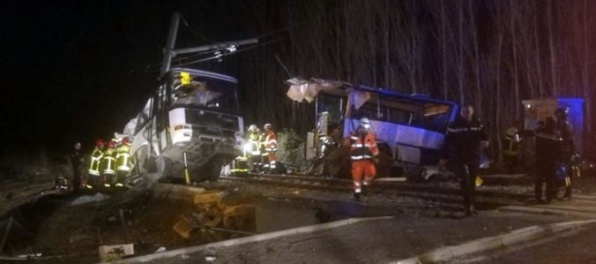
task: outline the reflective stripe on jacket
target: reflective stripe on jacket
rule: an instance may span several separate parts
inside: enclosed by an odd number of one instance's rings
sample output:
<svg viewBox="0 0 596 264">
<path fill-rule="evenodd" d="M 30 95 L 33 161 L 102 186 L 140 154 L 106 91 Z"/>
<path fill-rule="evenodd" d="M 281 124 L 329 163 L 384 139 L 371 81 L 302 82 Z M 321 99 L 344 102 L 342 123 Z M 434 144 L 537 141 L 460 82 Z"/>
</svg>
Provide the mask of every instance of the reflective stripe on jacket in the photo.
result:
<svg viewBox="0 0 596 264">
<path fill-rule="evenodd" d="M 130 146 L 125 144 L 118 147 L 117 152 L 116 158 L 117 170 L 127 172 L 131 171 L 130 160 Z"/>
<path fill-rule="evenodd" d="M 102 171 L 103 174 L 115 174 L 115 169 L 114 171 L 116 160 L 114 156 L 115 149 L 111 148 L 108 148 L 104 153 L 103 159 L 101 163 Z"/>
<path fill-rule="evenodd" d="M 357 135 L 357 133 L 353 132 L 349 139 L 349 144 L 351 148 L 351 160 L 368 160 L 372 159 L 379 154 L 379 150 L 377 144 L 375 134 L 368 132 L 362 135 Z"/>
<path fill-rule="evenodd" d="M 252 133 L 249 135 L 249 139 L 248 142 L 250 145 L 248 149 L 247 150 L 248 153 L 253 156 L 257 156 L 261 154 L 260 152 L 259 139 L 260 137 L 258 133 Z"/>
<path fill-rule="evenodd" d="M 265 147 L 265 151 L 272 152 L 278 151 L 277 150 L 277 138 L 275 132 L 272 130 L 267 131 L 269 132 L 265 132 L 265 142 L 264 140 Z"/>
<path fill-rule="evenodd" d="M 452 159 L 454 160 L 470 162 L 477 162 L 479 158 L 481 149 L 480 142 L 482 141 L 486 141 L 488 137 L 484 127 L 478 119 L 473 119 L 469 121 L 461 117 L 459 117 L 451 123 L 448 127 L 447 133 L 444 141 L 441 153 L 442 158 Z"/>
<path fill-rule="evenodd" d="M 99 176 L 100 174 L 100 164 L 103 157 L 103 151 L 96 147 L 92 153 L 91 156 L 91 161 L 90 166 L 88 172 L 89 175 Z"/>
</svg>

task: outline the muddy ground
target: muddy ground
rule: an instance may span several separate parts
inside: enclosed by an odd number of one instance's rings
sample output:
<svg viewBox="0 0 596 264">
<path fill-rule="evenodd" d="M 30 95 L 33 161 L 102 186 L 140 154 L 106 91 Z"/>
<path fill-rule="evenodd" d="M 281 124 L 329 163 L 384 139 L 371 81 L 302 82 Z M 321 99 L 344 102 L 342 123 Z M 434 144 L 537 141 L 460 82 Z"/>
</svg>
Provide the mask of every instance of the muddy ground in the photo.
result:
<svg viewBox="0 0 596 264">
<path fill-rule="evenodd" d="M 33 184 L 10 182 L 4 184 L 0 190 L 3 194 L 0 208 L 3 212 L 1 235 L 4 241 L 3 256 L 18 257 L 19 255 L 40 253 L 49 259 L 39 263 L 93 263 L 99 261 L 98 246 L 133 243 L 136 255 L 150 254 L 163 248 L 169 250 L 247 235 L 241 232 L 263 232 L 292 227 L 296 225 L 320 223 L 355 216 L 408 215 L 416 214 L 431 217 L 442 217 L 441 207 L 431 202 L 405 197 L 389 192 L 367 195 L 365 199 L 366 205 L 357 204 L 348 208 L 335 206 L 339 200 L 344 204 L 352 200 L 351 193 L 313 191 L 258 185 L 250 185 L 235 183 L 210 183 L 196 187 L 208 189 L 208 193 L 216 193 L 217 199 L 207 198 L 198 200 L 192 194 L 178 197 L 170 192 L 154 192 L 143 190 L 89 192 L 76 197 L 67 192 L 60 193 L 42 192 L 51 187 L 52 182 L 40 182 Z M 295 215 L 286 226 L 269 223 L 266 228 L 244 220 L 243 217 L 261 218 L 261 222 L 287 222 L 288 220 L 262 220 L 262 216 L 254 216 L 254 205 L 265 203 L 283 203 L 262 211 L 271 216 L 276 215 L 277 208 L 283 208 L 280 218 L 292 211 Z M 576 180 L 576 193 L 589 194 L 596 193 L 596 177 L 583 177 Z M 92 200 L 102 198 L 106 199 L 72 206 L 73 201 L 82 197 Z M 531 187 L 527 186 L 518 190 L 524 193 L 531 193 Z M 13 218 L 10 231 L 5 233 L 10 217 Z M 29 199 L 36 199 L 37 203 L 25 203 Z M 290 202 L 295 208 L 289 209 Z M 213 227 L 223 229 L 214 231 Z"/>
</svg>

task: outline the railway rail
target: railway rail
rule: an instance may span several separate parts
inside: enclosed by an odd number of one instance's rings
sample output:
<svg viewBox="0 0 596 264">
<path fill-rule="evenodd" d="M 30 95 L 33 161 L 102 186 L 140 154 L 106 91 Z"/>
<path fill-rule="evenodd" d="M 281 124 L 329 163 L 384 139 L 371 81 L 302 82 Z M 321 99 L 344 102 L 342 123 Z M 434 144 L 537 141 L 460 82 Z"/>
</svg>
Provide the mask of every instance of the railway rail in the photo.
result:
<svg viewBox="0 0 596 264">
<path fill-rule="evenodd" d="M 377 179 L 373 184 L 367 187 L 364 192 L 375 194 L 391 193 L 401 196 L 415 198 L 428 201 L 432 201 L 441 204 L 461 204 L 461 193 L 458 182 L 452 181 L 434 181 L 421 183 L 402 181 L 386 181 L 382 179 Z M 238 182 L 254 184 L 260 184 L 290 188 L 324 191 L 329 192 L 352 192 L 352 181 L 347 179 L 342 179 L 318 177 L 294 175 L 258 174 L 248 174 L 241 176 L 222 176 L 219 181 L 226 182 Z M 531 187 L 526 180 L 516 181 L 503 181 L 501 178 L 495 181 L 495 177 L 488 177 L 486 182 L 491 183 L 506 184 L 501 186 L 497 185 L 485 185 L 477 189 L 477 200 L 478 204 L 481 209 L 489 209 L 505 205 L 518 205 L 523 204 L 532 199 Z"/>
</svg>

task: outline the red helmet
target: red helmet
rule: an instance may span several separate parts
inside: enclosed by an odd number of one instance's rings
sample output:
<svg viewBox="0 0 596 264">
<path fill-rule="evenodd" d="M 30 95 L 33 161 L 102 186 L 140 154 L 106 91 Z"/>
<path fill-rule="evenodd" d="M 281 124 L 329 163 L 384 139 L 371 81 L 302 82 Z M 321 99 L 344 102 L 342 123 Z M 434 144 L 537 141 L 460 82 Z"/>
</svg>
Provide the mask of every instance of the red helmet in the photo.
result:
<svg viewBox="0 0 596 264">
<path fill-rule="evenodd" d="M 116 144 L 117 143 L 113 141 L 109 141 L 108 143 L 108 147 L 111 148 L 115 148 Z"/>
<path fill-rule="evenodd" d="M 99 148 L 103 148 L 105 145 L 105 141 L 101 139 L 97 139 L 96 142 L 96 146 Z"/>
<path fill-rule="evenodd" d="M 122 145 L 125 145 L 130 143 L 129 137 L 124 137 L 121 142 Z"/>
</svg>

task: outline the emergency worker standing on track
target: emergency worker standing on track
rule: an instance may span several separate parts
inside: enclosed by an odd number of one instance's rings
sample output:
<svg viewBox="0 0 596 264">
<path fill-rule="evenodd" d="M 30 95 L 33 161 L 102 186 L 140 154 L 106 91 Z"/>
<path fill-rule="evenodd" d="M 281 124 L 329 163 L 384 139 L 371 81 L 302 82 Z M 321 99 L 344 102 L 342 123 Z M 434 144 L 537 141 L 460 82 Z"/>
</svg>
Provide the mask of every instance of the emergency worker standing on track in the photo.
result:
<svg viewBox="0 0 596 264">
<path fill-rule="evenodd" d="M 464 206 L 466 216 L 477 213 L 475 206 L 475 194 L 477 171 L 479 165 L 480 155 L 480 148 L 487 148 L 489 144 L 484 126 L 479 120 L 473 117 L 474 109 L 470 104 L 461 108 L 460 115 L 449 125 L 443 146 L 440 162 L 440 166 L 445 166 L 449 160 L 449 166 L 460 179 Z"/>
<path fill-rule="evenodd" d="M 351 170 L 354 186 L 354 198 L 359 202 L 362 191 L 362 185 L 366 186 L 370 185 L 371 181 L 376 177 L 376 169 L 375 164 L 378 163 L 378 158 L 379 150 L 377 146 L 376 137 L 370 130 L 370 122 L 368 118 L 361 118 L 358 128 L 351 133 L 350 137 L 345 139 L 344 145 L 350 146 L 351 166 Z"/>
<path fill-rule="evenodd" d="M 519 157 L 522 139 L 520 130 L 518 128 L 519 123 L 516 124 L 508 128 L 506 131 L 503 142 L 503 152 L 506 166 L 509 174 L 513 174 L 515 169 L 519 162 Z"/>
<path fill-rule="evenodd" d="M 247 151 L 250 156 L 250 160 L 252 164 L 252 168 L 251 173 L 259 173 L 261 170 L 262 162 L 260 148 L 259 144 L 260 136 L 260 132 L 256 124 L 252 124 L 248 129 L 249 134 L 248 141 Z"/>
<path fill-rule="evenodd" d="M 268 163 L 264 165 L 267 172 L 272 173 L 276 171 L 276 163 L 277 141 L 277 137 L 275 132 L 272 128 L 271 124 L 268 123 L 264 125 L 264 149 L 267 154 Z"/>
</svg>

